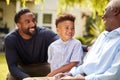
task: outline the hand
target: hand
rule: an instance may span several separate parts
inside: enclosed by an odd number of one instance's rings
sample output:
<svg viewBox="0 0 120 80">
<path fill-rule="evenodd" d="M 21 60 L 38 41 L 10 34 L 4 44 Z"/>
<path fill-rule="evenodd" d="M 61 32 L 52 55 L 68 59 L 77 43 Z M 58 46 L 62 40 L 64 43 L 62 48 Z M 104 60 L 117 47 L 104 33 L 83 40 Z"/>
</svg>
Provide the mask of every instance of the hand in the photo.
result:
<svg viewBox="0 0 120 80">
<path fill-rule="evenodd" d="M 65 76 L 59 79 L 62 80 L 85 80 L 85 77 L 81 75 L 78 75 L 74 77 L 70 76 Z"/>
<path fill-rule="evenodd" d="M 77 78 L 81 80 L 85 80 L 85 77 L 79 74 L 74 77 Z"/>
<path fill-rule="evenodd" d="M 63 77 L 66 76 L 73 76 L 69 73 L 59 73 L 54 76 L 56 80 L 58 80 Z"/>
<path fill-rule="evenodd" d="M 55 75 L 54 72 L 50 72 L 47 76 L 48 77 L 53 77 Z"/>
<path fill-rule="evenodd" d="M 61 80 L 79 80 L 77 78 L 70 76 L 65 76 L 61 78 L 59 79 Z"/>
<path fill-rule="evenodd" d="M 35 80 L 33 78 L 29 77 L 25 78 L 22 80 Z"/>
</svg>

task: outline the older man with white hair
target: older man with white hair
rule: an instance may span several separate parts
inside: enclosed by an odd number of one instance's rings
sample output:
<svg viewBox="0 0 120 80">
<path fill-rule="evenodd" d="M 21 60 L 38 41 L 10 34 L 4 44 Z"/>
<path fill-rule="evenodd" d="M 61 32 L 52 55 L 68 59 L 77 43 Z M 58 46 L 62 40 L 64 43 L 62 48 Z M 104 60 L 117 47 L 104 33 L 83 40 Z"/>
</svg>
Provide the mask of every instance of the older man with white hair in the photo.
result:
<svg viewBox="0 0 120 80">
<path fill-rule="evenodd" d="M 60 74 L 55 77 L 60 78 L 62 77 L 62 79 L 72 80 L 76 79 L 77 80 L 120 80 L 120 0 L 111 0 L 108 4 L 105 9 L 105 12 L 102 18 L 106 27 L 105 28 L 106 30 L 102 33 L 101 34 L 91 48 L 85 57 L 84 60 L 83 64 L 78 67 L 73 67 L 69 73 L 61 74 Z M 68 75 L 70 76 L 68 77 L 63 77 L 63 76 Z M 73 77 L 70 77 L 71 76 Z"/>
</svg>

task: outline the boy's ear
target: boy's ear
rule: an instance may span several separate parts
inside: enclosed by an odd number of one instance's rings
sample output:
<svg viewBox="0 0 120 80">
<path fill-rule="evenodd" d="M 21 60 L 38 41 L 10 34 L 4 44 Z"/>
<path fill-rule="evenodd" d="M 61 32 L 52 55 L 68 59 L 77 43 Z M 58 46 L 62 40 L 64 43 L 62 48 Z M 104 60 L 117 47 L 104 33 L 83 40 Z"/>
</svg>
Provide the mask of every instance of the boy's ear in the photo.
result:
<svg viewBox="0 0 120 80">
<path fill-rule="evenodd" d="M 56 29 L 57 32 L 59 32 L 58 26 Z"/>
</svg>

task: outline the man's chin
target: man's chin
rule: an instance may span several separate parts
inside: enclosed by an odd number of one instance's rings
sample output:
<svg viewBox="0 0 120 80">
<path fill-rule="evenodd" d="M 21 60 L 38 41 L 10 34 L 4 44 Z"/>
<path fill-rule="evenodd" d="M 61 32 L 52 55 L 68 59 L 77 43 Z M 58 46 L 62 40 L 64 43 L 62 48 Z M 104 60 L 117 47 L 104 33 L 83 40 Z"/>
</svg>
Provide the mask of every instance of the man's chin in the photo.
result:
<svg viewBox="0 0 120 80">
<path fill-rule="evenodd" d="M 35 31 L 31 33 L 32 36 L 37 32 Z"/>
<path fill-rule="evenodd" d="M 33 31 L 28 33 L 29 36 L 33 36 L 36 32 L 37 31 Z"/>
<path fill-rule="evenodd" d="M 33 35 L 36 33 L 36 29 L 32 30 L 29 30 L 29 32 L 32 36 Z"/>
</svg>

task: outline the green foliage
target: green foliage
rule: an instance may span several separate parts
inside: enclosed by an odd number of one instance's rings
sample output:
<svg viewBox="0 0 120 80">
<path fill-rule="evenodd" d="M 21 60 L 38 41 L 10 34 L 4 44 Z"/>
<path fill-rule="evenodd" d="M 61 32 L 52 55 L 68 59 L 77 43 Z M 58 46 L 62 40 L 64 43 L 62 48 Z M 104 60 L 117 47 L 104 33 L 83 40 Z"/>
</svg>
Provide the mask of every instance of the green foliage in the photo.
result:
<svg viewBox="0 0 120 80">
<path fill-rule="evenodd" d="M 72 8 L 76 5 L 78 5 L 80 8 L 83 7 L 90 9 L 93 13 L 94 16 L 92 17 L 95 17 L 97 11 L 98 15 L 102 15 L 104 11 L 106 4 L 110 1 L 108 0 L 59 0 L 58 8 L 57 12 L 58 10 L 58 14 L 60 14 L 68 9 Z"/>
<path fill-rule="evenodd" d="M 104 27 L 105 28 L 102 20 L 101 17 L 100 18 L 97 14 L 95 18 L 92 18 L 92 16 L 89 16 L 86 21 L 86 27 L 87 35 L 84 36 L 87 38 L 86 43 L 89 43 L 89 45 L 93 44 L 97 38 L 100 34 L 100 33 L 104 31 Z"/>
<path fill-rule="evenodd" d="M 86 41 L 84 37 L 80 36 L 76 37 L 77 40 L 78 38 L 79 42 L 80 40 L 82 44 L 86 44 Z"/>
<path fill-rule="evenodd" d="M 106 6 L 109 1 L 110 0 L 88 0 L 90 5 L 90 7 L 89 7 L 93 13 L 93 17 L 96 17 L 96 12 L 97 14 L 98 15 L 102 15 Z"/>
<path fill-rule="evenodd" d="M 6 75 L 7 77 L 8 71 L 7 64 L 5 58 L 5 54 L 0 52 L 0 80 L 6 80 Z"/>
<path fill-rule="evenodd" d="M 33 0 L 33 1 L 35 5 L 36 4 L 42 3 L 43 5 L 44 1 L 45 0 Z M 22 7 L 25 7 L 26 6 L 26 2 L 28 2 L 28 0 L 20 0 L 21 4 L 22 2 Z M 10 0 L 6 0 L 7 5 L 11 4 L 10 3 Z M 17 1 L 18 0 L 16 0 L 16 1 Z M 31 0 L 31 1 L 32 1 L 32 0 Z"/>
<path fill-rule="evenodd" d="M 65 12 L 69 9 L 75 7 L 73 6 L 78 5 L 80 7 L 84 5 L 86 4 L 84 3 L 88 0 L 83 1 L 85 0 L 59 0 L 58 8 L 57 13 L 59 15 L 64 12 Z"/>
</svg>

